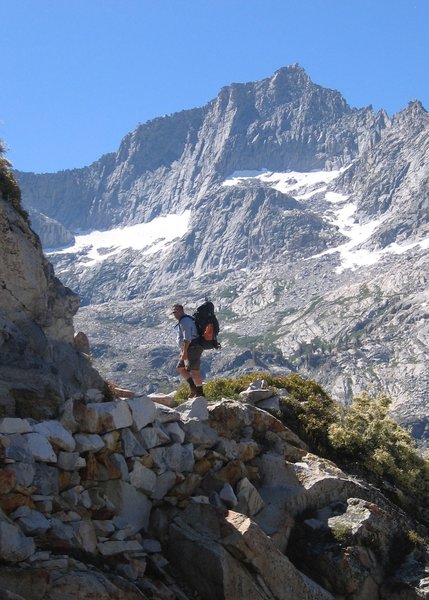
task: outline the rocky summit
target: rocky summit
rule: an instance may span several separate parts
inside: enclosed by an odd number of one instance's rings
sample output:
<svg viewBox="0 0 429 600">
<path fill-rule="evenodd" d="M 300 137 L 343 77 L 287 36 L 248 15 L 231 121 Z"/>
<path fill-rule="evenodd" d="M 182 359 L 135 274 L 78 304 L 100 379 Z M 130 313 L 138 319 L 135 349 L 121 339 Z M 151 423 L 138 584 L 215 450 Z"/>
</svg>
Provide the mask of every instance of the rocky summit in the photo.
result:
<svg viewBox="0 0 429 600">
<path fill-rule="evenodd" d="M 233 600 L 416 600 L 428 597 L 428 541 L 427 472 L 421 471 L 419 494 L 410 495 L 376 472 L 368 479 L 354 468 L 343 468 L 312 451 L 311 440 L 304 440 L 287 422 L 318 427 L 319 419 L 302 419 L 307 406 L 313 406 L 321 420 L 328 397 L 319 386 L 295 374 L 295 386 L 299 380 L 298 399 L 283 389 L 274 390 L 263 381 L 254 381 L 236 397 L 209 401 L 201 396 L 180 403 L 179 393 L 138 393 L 106 384 L 92 366 L 85 332 L 74 333 L 78 297 L 56 279 L 20 203 L 20 194 L 6 161 L 0 157 L 0 254 L 1 276 L 0 401 L 0 597 L 9 600 Z M 297 200 L 268 192 L 273 204 L 295 211 Z M 239 196 L 251 202 L 258 190 Z M 392 457 L 378 455 L 393 470 Z M 427 465 L 416 452 L 414 465 Z M 291 407 L 299 408 L 294 419 Z"/>
<path fill-rule="evenodd" d="M 299 65 L 292 65 L 261 81 L 225 86 L 216 98 L 203 107 L 177 113 L 142 124 L 124 137 L 117 152 L 103 156 L 89 167 L 48 174 L 16 173 L 27 209 L 60 279 L 82 298 L 75 323 L 88 335 L 95 364 L 107 379 L 147 392 L 168 390 L 174 373 L 175 348 L 167 308 L 179 299 L 191 313 L 206 295 L 214 302 L 220 317 L 222 351 L 204 353 L 205 378 L 247 371 L 297 372 L 315 379 L 346 405 L 362 390 L 390 395 L 395 417 L 409 428 L 424 449 L 429 436 L 427 393 L 429 388 L 428 268 L 429 254 L 429 115 L 419 101 L 414 101 L 393 117 L 371 108 L 351 108 L 339 92 L 316 85 Z"/>
</svg>

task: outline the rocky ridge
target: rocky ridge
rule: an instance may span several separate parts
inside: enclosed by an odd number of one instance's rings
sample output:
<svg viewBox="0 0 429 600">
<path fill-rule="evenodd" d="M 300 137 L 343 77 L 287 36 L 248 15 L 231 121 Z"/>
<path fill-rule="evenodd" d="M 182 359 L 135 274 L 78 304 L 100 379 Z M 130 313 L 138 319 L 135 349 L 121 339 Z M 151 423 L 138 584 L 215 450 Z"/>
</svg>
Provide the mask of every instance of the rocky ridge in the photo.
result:
<svg viewBox="0 0 429 600">
<path fill-rule="evenodd" d="M 327 599 L 342 597 L 366 600 L 424 598 L 428 583 L 424 549 L 404 544 L 410 531 L 421 536 L 425 531 L 422 525 L 414 522 L 372 487 L 346 474 L 332 463 L 312 454 L 295 434 L 269 413 L 282 401 L 262 385 L 244 392 L 241 401 L 226 400 L 209 403 L 202 397 L 177 405 L 171 395 L 140 396 L 99 403 L 101 396 L 77 396 L 67 401 L 58 420 L 38 421 L 22 418 L 0 418 L 0 446 L 2 455 L 0 509 L 0 586 L 4 597 L 45 600 L 67 596 L 91 599 L 117 598 L 226 599 Z M 393 552 L 402 539 L 402 553 Z"/>
</svg>

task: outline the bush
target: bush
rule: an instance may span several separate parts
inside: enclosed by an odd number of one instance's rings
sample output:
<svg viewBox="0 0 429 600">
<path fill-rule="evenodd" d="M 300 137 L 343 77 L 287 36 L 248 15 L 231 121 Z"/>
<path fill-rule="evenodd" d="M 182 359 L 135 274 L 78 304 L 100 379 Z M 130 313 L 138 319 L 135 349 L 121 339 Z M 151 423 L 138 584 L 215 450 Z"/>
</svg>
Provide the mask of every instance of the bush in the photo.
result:
<svg viewBox="0 0 429 600">
<path fill-rule="evenodd" d="M 338 421 L 330 425 L 328 434 L 329 442 L 339 458 L 357 461 L 370 472 L 387 479 L 406 493 L 419 498 L 427 502 L 429 498 L 429 463 L 419 454 L 414 441 L 408 433 L 390 417 L 389 412 L 391 401 L 385 396 L 371 397 L 367 394 L 354 398 L 351 408 L 342 414 L 338 413 Z"/>
<path fill-rule="evenodd" d="M 24 218 L 28 217 L 27 212 L 23 210 L 21 203 L 21 191 L 10 169 L 11 163 L 2 156 L 5 150 L 3 142 L 0 139 L 0 196 L 11 204 Z"/>
<path fill-rule="evenodd" d="M 207 399 L 213 401 L 223 398 L 238 399 L 241 391 L 244 391 L 254 381 L 261 379 L 267 380 L 267 377 L 273 378 L 270 374 L 264 373 L 251 373 L 235 378 L 224 378 L 211 380 L 204 384 L 204 393 Z M 176 394 L 176 400 L 183 401 L 187 399 L 189 392 L 188 384 L 182 383 L 179 388 Z"/>
<path fill-rule="evenodd" d="M 321 387 L 314 382 L 305 380 L 298 375 L 276 376 L 266 372 L 254 372 L 234 378 L 223 378 L 210 380 L 204 384 L 204 392 L 207 399 L 212 401 L 221 399 L 222 397 L 227 398 L 237 399 L 242 391 L 246 390 L 252 382 L 259 380 L 264 380 L 267 386 L 272 388 L 274 393 L 276 389 L 285 389 L 295 398 L 300 401 L 307 401 L 311 398 L 322 397 L 328 397 Z M 176 397 L 177 400 L 186 400 L 189 392 L 188 384 L 182 383 L 179 387 Z"/>
</svg>

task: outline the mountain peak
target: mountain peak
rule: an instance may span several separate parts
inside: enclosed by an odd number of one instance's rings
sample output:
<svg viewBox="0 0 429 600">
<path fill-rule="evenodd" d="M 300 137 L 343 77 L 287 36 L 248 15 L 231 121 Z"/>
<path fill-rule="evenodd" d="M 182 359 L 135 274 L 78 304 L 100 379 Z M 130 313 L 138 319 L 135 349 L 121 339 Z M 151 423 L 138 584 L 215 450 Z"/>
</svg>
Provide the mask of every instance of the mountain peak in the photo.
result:
<svg viewBox="0 0 429 600">
<path fill-rule="evenodd" d="M 273 76 L 274 77 L 278 75 L 286 74 L 290 75 L 303 76 L 309 80 L 310 79 L 305 70 L 299 63 L 295 63 L 290 65 L 289 65 L 279 68 L 281 69 L 276 70 Z"/>
<path fill-rule="evenodd" d="M 422 121 L 426 122 L 428 118 L 428 113 L 420 101 L 415 99 L 410 101 L 409 102 L 406 108 L 395 114 L 392 120 L 398 123 L 403 122 L 415 126 Z"/>
<path fill-rule="evenodd" d="M 301 87 L 305 87 L 312 83 L 311 79 L 306 72 L 298 63 L 292 65 L 286 66 L 279 69 L 275 72 L 271 78 L 271 82 L 277 85 L 295 85 Z"/>
</svg>

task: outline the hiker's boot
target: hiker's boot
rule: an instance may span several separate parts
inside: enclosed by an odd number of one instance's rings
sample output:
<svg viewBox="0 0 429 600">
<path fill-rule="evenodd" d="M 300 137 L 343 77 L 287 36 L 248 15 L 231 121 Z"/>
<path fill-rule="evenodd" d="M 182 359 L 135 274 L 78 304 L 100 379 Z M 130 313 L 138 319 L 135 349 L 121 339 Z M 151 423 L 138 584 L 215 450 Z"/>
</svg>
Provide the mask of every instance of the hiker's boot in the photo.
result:
<svg viewBox="0 0 429 600">
<path fill-rule="evenodd" d="M 192 378 L 190 377 L 186 380 L 188 384 L 190 389 L 190 394 L 189 392 L 188 398 L 194 398 L 198 396 L 197 392 L 197 388 Z"/>
<path fill-rule="evenodd" d="M 203 386 L 196 386 L 196 396 L 194 397 L 204 397 Z"/>
</svg>

